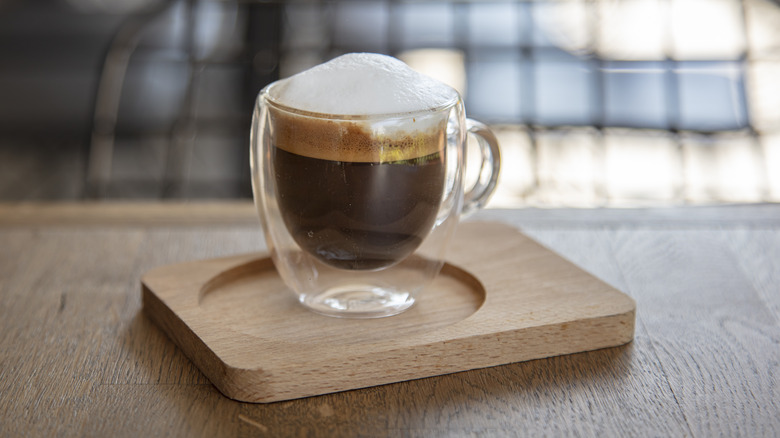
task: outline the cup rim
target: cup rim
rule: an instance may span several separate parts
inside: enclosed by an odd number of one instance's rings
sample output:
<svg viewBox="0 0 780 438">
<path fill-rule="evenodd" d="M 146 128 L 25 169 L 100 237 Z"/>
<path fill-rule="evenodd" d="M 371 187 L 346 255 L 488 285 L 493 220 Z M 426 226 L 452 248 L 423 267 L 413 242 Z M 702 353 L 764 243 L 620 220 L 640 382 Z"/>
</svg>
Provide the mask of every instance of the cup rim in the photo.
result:
<svg viewBox="0 0 780 438">
<path fill-rule="evenodd" d="M 282 83 L 286 79 L 282 79 L 273 82 L 263 87 L 259 94 L 259 98 L 261 98 L 268 104 L 272 106 L 276 109 L 297 115 L 315 118 L 334 120 L 352 121 L 357 120 L 372 120 L 402 118 L 406 118 L 424 114 L 428 115 L 438 113 L 452 108 L 461 102 L 462 98 L 456 89 L 452 88 L 454 94 L 452 99 L 440 105 L 420 110 L 401 112 L 370 114 L 339 114 L 325 113 L 301 109 L 282 103 L 272 96 L 271 90 Z"/>
</svg>

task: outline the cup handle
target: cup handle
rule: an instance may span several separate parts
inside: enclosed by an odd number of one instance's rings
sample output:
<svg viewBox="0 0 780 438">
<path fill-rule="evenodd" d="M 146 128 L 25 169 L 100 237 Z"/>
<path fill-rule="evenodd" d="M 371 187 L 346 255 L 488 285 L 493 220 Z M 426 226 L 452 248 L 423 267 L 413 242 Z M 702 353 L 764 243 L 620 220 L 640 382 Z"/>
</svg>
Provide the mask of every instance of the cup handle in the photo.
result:
<svg viewBox="0 0 780 438">
<path fill-rule="evenodd" d="M 495 135 L 487 126 L 480 122 L 470 119 L 466 119 L 466 125 L 467 133 L 472 134 L 477 140 L 479 146 L 481 158 L 480 168 L 477 181 L 464 195 L 464 203 L 462 211 L 462 215 L 467 215 L 476 211 L 485 205 L 493 193 L 497 183 L 501 165 L 501 159 L 498 141 Z"/>
</svg>

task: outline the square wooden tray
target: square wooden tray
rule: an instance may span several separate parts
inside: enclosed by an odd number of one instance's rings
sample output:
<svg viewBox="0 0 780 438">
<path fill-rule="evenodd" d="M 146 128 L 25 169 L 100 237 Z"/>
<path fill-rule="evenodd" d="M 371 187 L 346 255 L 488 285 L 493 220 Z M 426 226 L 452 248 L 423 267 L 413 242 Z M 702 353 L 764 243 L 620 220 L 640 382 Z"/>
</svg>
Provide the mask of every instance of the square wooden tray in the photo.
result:
<svg viewBox="0 0 780 438">
<path fill-rule="evenodd" d="M 411 309 L 399 315 L 377 319 L 342 319 L 318 315 L 303 308 L 282 282 L 266 254 L 251 254 L 164 266 L 152 270 L 142 277 L 143 311 L 158 324 L 225 396 L 246 402 L 271 402 L 322 394 L 621 345 L 634 339 L 635 303 L 632 299 L 507 225 L 484 222 L 461 223 L 441 274 Z"/>
</svg>

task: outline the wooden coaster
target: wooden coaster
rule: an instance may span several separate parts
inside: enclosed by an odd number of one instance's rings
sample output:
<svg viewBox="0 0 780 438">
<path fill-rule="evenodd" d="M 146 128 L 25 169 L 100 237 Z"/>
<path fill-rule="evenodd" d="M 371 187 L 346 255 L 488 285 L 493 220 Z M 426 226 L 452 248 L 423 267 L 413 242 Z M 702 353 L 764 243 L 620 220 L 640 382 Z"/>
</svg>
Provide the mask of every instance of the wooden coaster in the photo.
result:
<svg viewBox="0 0 780 438">
<path fill-rule="evenodd" d="M 504 223 L 468 222 L 460 225 L 442 273 L 409 310 L 397 316 L 375 319 L 343 319 L 318 315 L 303 308 L 283 283 L 265 254 L 252 254 L 164 266 L 150 271 L 142 279 L 143 309 L 150 319 L 157 323 L 226 397 L 249 402 L 272 402 L 360 388 L 626 344 L 634 335 L 635 301 Z"/>
</svg>

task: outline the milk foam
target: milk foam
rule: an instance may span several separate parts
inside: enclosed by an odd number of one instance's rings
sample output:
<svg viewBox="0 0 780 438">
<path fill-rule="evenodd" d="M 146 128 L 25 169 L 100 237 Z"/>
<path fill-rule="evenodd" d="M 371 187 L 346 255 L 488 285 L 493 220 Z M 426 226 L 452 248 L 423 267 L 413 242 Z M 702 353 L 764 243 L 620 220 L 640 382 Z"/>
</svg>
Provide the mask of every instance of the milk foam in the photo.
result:
<svg viewBox="0 0 780 438">
<path fill-rule="evenodd" d="M 412 112 L 439 107 L 454 100 L 456 96 L 454 89 L 434 79 L 414 71 L 403 62 L 390 56 L 368 53 L 353 53 L 341 56 L 281 81 L 274 88 L 272 96 L 278 102 L 288 106 L 307 111 L 343 115 L 371 115 Z"/>
</svg>

